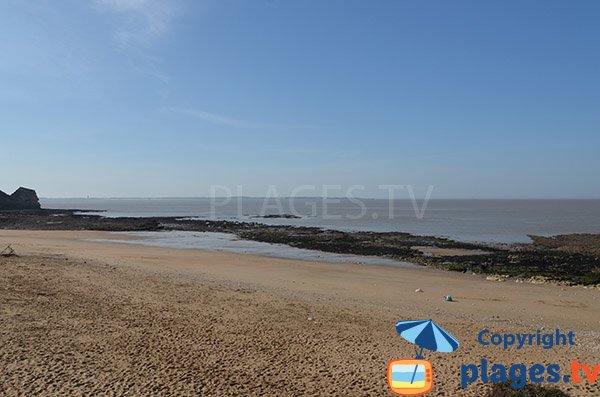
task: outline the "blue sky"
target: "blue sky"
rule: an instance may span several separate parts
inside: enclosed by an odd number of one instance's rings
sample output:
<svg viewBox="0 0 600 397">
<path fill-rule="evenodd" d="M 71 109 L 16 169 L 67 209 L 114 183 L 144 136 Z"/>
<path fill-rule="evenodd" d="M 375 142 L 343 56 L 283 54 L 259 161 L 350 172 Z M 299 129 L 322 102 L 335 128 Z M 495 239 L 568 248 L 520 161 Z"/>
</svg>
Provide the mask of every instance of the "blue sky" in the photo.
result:
<svg viewBox="0 0 600 397">
<path fill-rule="evenodd" d="M 272 183 L 283 196 L 302 184 L 325 185 L 366 185 L 360 196 L 387 196 L 378 184 L 412 184 L 418 196 L 434 185 L 433 198 L 600 198 L 597 172 L 600 167 L 600 3 L 596 1 L 450 1 L 130 0 L 71 0 L 55 1 L 3 0 L 0 7 L 0 188 L 9 192 L 21 185 L 36 188 L 42 197 L 111 196 L 208 196 L 211 185 L 243 186 L 243 194 L 264 196 Z"/>
</svg>

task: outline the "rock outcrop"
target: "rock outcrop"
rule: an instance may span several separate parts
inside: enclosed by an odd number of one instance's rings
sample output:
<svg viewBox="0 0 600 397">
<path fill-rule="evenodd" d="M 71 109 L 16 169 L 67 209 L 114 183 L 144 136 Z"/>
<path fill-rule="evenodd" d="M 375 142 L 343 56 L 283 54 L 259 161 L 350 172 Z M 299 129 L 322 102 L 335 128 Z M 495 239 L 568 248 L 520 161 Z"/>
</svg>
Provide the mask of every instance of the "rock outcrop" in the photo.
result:
<svg viewBox="0 0 600 397">
<path fill-rule="evenodd" d="M 35 190 L 19 187 L 11 196 L 1 191 L 0 192 L 0 210 L 12 210 L 35 209 L 40 209 L 40 205 L 38 197 Z"/>
</svg>

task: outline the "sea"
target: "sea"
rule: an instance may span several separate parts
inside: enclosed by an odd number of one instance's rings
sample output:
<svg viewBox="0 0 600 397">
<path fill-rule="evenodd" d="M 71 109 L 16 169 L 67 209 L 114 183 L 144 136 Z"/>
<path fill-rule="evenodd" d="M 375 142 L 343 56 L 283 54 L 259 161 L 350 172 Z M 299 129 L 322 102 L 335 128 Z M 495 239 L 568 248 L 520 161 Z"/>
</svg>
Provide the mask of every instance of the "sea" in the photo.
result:
<svg viewBox="0 0 600 397">
<path fill-rule="evenodd" d="M 447 199 L 415 200 L 403 199 L 395 200 L 344 198 L 316 198 L 306 197 L 284 198 L 227 197 L 223 198 L 48 198 L 40 200 L 43 208 L 68 209 L 78 209 L 82 213 L 97 214 L 108 217 L 136 217 L 169 216 L 182 218 L 223 220 L 299 226 L 309 226 L 348 231 L 405 232 L 420 235 L 433 235 L 466 242 L 503 243 L 525 243 L 531 241 L 528 235 L 539 235 L 546 236 L 575 233 L 600 233 L 600 200 L 465 200 Z M 286 218 L 268 217 L 281 215 L 294 215 Z"/>
</svg>

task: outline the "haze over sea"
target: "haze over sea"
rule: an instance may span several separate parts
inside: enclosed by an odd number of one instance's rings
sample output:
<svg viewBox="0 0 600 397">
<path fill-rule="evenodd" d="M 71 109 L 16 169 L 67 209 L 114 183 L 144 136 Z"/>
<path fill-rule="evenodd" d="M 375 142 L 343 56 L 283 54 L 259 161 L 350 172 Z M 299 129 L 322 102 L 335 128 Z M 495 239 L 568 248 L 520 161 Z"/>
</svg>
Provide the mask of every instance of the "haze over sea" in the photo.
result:
<svg viewBox="0 0 600 397">
<path fill-rule="evenodd" d="M 600 233 L 600 200 L 468 200 L 432 199 L 427 202 L 423 200 L 344 199 L 300 198 L 243 198 L 122 198 L 105 199 L 93 198 L 75 198 L 69 199 L 49 198 L 41 199 L 43 208 L 68 209 L 79 209 L 88 212 L 96 210 L 106 211 L 100 214 L 109 217 L 133 217 L 168 216 L 237 221 L 247 221 L 299 226 L 311 226 L 343 230 L 364 230 L 382 232 L 407 232 L 412 234 L 442 236 L 461 241 L 472 242 L 504 243 L 529 242 L 527 235 L 551 235 L 577 233 Z M 297 214 L 300 219 L 262 218 L 255 217 L 270 214 Z"/>
</svg>

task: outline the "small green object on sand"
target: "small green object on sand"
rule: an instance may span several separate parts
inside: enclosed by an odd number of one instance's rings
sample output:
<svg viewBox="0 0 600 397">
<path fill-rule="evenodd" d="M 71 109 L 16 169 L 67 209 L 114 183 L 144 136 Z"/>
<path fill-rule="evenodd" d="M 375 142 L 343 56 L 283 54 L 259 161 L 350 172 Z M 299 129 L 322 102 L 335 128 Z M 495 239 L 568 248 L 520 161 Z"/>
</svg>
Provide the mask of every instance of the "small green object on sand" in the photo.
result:
<svg viewBox="0 0 600 397">
<path fill-rule="evenodd" d="M 448 302 L 453 302 L 453 299 L 451 295 L 447 295 L 446 297 L 445 295 L 445 301 Z"/>
</svg>

